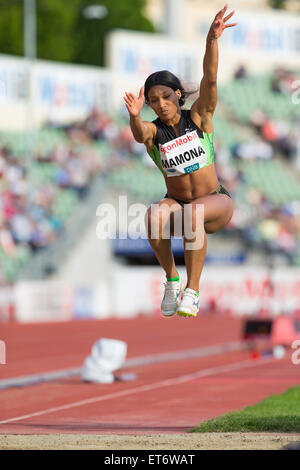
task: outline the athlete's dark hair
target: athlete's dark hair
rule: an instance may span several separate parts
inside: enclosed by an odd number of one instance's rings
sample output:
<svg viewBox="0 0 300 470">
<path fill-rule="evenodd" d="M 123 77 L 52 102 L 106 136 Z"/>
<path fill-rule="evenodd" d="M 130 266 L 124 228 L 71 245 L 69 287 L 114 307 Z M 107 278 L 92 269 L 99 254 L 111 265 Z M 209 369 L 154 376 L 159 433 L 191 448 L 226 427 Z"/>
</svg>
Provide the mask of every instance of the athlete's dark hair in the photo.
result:
<svg viewBox="0 0 300 470">
<path fill-rule="evenodd" d="M 156 85 L 163 85 L 173 89 L 175 92 L 178 88 L 181 92 L 181 96 L 179 99 L 179 105 L 182 106 L 185 104 L 185 100 L 188 94 L 193 94 L 185 91 L 179 79 L 172 73 L 166 70 L 154 72 L 146 79 L 144 87 L 144 95 L 146 103 L 148 104 L 148 95 L 150 88 Z"/>
</svg>

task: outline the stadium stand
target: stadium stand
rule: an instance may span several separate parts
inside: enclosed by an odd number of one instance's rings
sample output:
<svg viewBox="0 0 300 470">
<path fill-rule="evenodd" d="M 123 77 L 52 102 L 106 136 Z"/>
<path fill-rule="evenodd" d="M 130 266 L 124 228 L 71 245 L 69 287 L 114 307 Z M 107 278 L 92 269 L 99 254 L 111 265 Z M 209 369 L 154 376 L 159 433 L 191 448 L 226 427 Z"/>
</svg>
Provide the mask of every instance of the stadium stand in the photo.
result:
<svg viewBox="0 0 300 470">
<path fill-rule="evenodd" d="M 49 123 L 31 136 L 15 133 L 1 133 L 0 138 L 0 187 L 1 201 L 0 238 L 1 282 L 13 282 L 37 253 L 55 245 L 61 236 L 66 237 L 65 227 L 70 216 L 88 195 L 95 181 L 100 188 L 104 183 L 115 191 L 128 194 L 131 201 L 149 204 L 163 197 L 165 190 L 164 180 L 145 151 L 144 146 L 135 142 L 131 134 L 126 114 L 121 113 L 115 117 L 108 116 L 94 108 L 84 121 L 61 127 Z M 294 80 L 299 77 L 299 73 L 277 69 L 272 76 L 252 77 L 245 71 L 236 73 L 233 81 L 220 88 L 218 113 L 214 116 L 216 161 L 218 176 L 235 199 L 235 211 L 232 220 L 223 232 L 238 235 L 245 244 L 245 250 L 255 246 L 267 253 L 282 253 L 286 258 L 288 264 L 300 266 L 300 177 L 296 162 L 299 137 L 300 107 L 294 104 L 291 98 Z M 151 112 L 146 106 L 143 113 L 144 119 L 153 119 Z M 30 148 L 34 148 L 33 157 L 28 156 Z"/>
<path fill-rule="evenodd" d="M 281 251 L 287 256 L 290 264 L 299 266 L 300 256 L 300 226 L 299 222 L 300 202 L 299 143 L 300 108 L 295 99 L 296 85 L 299 78 L 299 72 L 277 68 L 272 75 L 253 77 L 245 73 L 240 77 L 236 76 L 232 82 L 221 88 L 219 94 L 221 102 L 227 107 L 228 113 L 237 126 L 240 121 L 250 129 L 254 130 L 254 138 L 246 143 L 238 143 L 230 149 L 242 177 L 240 183 L 240 196 L 245 203 L 254 206 L 252 221 L 248 228 L 243 231 L 244 238 L 261 244 L 266 249 Z"/>
<path fill-rule="evenodd" d="M 48 127 L 34 133 L 35 151 L 33 158 L 28 159 L 28 141 L 25 135 L 6 133 L 1 135 L 0 161 L 1 175 L 0 185 L 1 203 L 0 248 L 2 282 L 13 282 L 35 253 L 44 249 L 53 244 L 61 234 L 65 235 L 64 227 L 70 215 L 74 212 L 80 200 L 85 198 L 95 177 L 104 170 L 103 146 L 95 142 L 91 142 L 88 134 L 77 132 L 73 128 L 59 129 Z"/>
</svg>

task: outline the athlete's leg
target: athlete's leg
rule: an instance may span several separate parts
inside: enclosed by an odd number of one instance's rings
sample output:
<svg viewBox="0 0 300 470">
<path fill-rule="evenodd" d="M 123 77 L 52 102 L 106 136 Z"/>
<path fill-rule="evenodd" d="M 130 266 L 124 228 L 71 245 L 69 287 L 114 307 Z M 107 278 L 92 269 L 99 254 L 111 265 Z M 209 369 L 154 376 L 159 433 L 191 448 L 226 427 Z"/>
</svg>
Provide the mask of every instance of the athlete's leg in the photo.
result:
<svg viewBox="0 0 300 470">
<path fill-rule="evenodd" d="M 205 259 L 207 246 L 206 233 L 213 233 L 224 227 L 231 219 L 233 212 L 233 205 L 230 197 L 223 194 L 215 194 L 197 198 L 191 204 L 185 206 L 184 211 L 190 205 L 195 207 L 190 208 L 188 214 L 191 219 L 184 218 L 184 221 L 189 220 L 189 225 L 195 234 L 193 238 L 186 236 L 186 230 L 184 229 L 185 262 L 187 274 L 187 287 L 197 291 L 199 290 L 200 278 Z M 202 211 L 203 217 L 201 217 L 201 210 L 197 213 L 196 209 L 197 205 L 202 205 Z M 196 243 L 191 245 L 191 241 Z M 200 247 L 196 245 L 200 243 Z"/>
<path fill-rule="evenodd" d="M 184 255 L 185 263 L 187 274 L 187 283 L 186 287 L 198 291 L 201 273 L 203 268 L 206 255 L 207 245 L 207 241 L 206 234 L 204 231 L 203 236 L 203 243 L 201 249 L 188 249 L 187 247 L 191 242 L 184 237 Z M 196 236 L 193 240 L 194 243 L 197 243 Z"/>
<path fill-rule="evenodd" d="M 182 282 L 181 278 L 177 273 L 174 259 L 171 248 L 171 236 L 174 232 L 174 220 L 179 216 L 180 229 L 182 234 L 182 209 L 181 205 L 171 199 L 167 198 L 153 205 L 149 209 L 147 215 L 147 229 L 149 242 L 161 266 L 165 271 L 167 277 L 164 294 L 161 305 L 162 316 L 169 317 L 174 315 L 178 306 L 179 297 L 182 289 Z"/>
<path fill-rule="evenodd" d="M 182 208 L 179 203 L 170 198 L 166 198 L 154 204 L 148 209 L 146 221 L 147 228 L 148 240 L 155 254 L 157 259 L 161 266 L 165 270 L 167 278 L 173 278 L 177 276 L 175 261 L 171 249 L 171 234 L 173 234 L 174 224 L 174 214 L 178 212 L 182 213 Z"/>
<path fill-rule="evenodd" d="M 233 205 L 230 197 L 223 194 L 215 194 L 201 197 L 198 198 L 191 203 L 192 210 L 187 213 L 191 218 L 187 226 L 196 234 L 192 239 L 189 235 L 184 237 L 185 259 L 187 274 L 187 286 L 195 291 L 199 289 L 200 278 L 205 259 L 207 246 L 206 233 L 214 233 L 222 228 L 230 221 L 233 211 Z M 147 222 L 148 240 L 160 264 L 166 273 L 167 277 L 176 277 L 177 273 L 174 258 L 171 249 L 171 243 L 170 238 L 163 238 L 163 230 L 170 221 L 170 234 L 173 234 L 174 226 L 174 217 L 176 217 L 178 211 L 182 211 L 182 207 L 172 199 L 167 198 L 149 207 L 147 214 Z M 167 205 L 170 216 L 165 218 L 159 210 L 162 204 Z M 197 216 L 196 205 L 203 205 L 203 218 Z M 197 243 L 200 243 L 201 247 L 197 247 Z M 203 224 L 197 227 L 197 223 Z M 196 241 L 196 245 L 190 245 Z M 157 236 L 153 237 L 153 233 Z"/>
</svg>

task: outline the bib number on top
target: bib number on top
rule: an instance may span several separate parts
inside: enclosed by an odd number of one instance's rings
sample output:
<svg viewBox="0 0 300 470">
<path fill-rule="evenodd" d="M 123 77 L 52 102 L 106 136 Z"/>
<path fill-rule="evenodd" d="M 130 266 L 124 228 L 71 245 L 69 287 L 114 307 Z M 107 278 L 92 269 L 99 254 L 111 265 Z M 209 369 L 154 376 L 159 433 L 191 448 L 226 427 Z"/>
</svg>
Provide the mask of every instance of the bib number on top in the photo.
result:
<svg viewBox="0 0 300 470">
<path fill-rule="evenodd" d="M 176 138 L 162 145 L 159 143 L 159 148 L 161 157 L 162 167 L 168 177 L 191 173 L 205 166 L 208 162 L 207 155 L 201 144 L 201 141 L 196 130 Z"/>
</svg>

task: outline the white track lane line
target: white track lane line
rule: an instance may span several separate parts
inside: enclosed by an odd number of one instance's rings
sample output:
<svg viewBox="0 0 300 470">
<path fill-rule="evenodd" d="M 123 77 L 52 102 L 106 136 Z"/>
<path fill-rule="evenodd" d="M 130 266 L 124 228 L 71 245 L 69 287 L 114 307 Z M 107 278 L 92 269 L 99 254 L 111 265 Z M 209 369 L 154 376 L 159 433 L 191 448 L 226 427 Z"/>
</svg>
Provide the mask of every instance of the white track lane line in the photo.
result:
<svg viewBox="0 0 300 470">
<path fill-rule="evenodd" d="M 184 360 L 191 358 L 204 357 L 209 356 L 248 349 L 248 344 L 242 341 L 236 341 L 238 342 L 233 342 L 209 346 L 186 350 L 182 350 L 163 353 L 158 353 L 127 359 L 121 369 L 142 366 L 171 361 Z M 50 381 L 62 379 L 82 374 L 81 373 L 81 367 L 72 368 L 53 371 L 9 378 L 0 380 L 0 391 L 12 387 L 19 386 L 23 387 Z"/>
<path fill-rule="evenodd" d="M 136 394 L 164 387 L 175 385 L 177 384 L 191 381 L 195 379 L 215 374 L 228 372 L 247 367 L 252 367 L 264 364 L 276 360 L 272 357 L 254 361 L 252 360 L 248 360 L 216 367 L 205 369 L 189 374 L 180 376 L 176 378 L 164 380 L 147 385 L 132 388 L 118 392 L 105 395 L 100 397 L 96 397 L 83 400 L 52 408 L 50 408 L 36 412 L 0 421 L 0 424 L 5 424 L 47 414 L 49 413 L 66 410 L 77 407 L 90 404 L 112 399 Z"/>
</svg>

